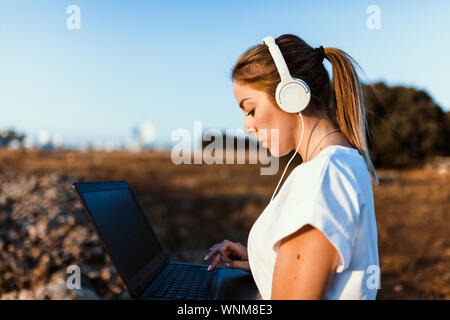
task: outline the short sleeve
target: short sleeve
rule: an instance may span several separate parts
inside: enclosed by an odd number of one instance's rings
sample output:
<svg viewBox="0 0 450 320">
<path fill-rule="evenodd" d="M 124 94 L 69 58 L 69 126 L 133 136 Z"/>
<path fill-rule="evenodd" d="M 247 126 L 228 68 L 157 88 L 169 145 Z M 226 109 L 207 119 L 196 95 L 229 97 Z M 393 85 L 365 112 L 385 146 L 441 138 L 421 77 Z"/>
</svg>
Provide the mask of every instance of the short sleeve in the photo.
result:
<svg viewBox="0 0 450 320">
<path fill-rule="evenodd" d="M 321 231 L 336 249 L 340 255 L 336 273 L 342 272 L 349 266 L 352 254 L 354 242 L 359 224 L 361 208 L 361 194 L 357 181 L 348 169 L 342 168 L 338 162 L 328 161 L 317 181 L 307 181 L 310 185 L 307 192 L 295 192 L 302 188 L 295 188 L 297 183 L 293 183 L 283 205 L 279 209 L 277 220 L 274 229 L 272 242 L 274 251 L 277 252 L 281 240 L 309 224 Z"/>
</svg>

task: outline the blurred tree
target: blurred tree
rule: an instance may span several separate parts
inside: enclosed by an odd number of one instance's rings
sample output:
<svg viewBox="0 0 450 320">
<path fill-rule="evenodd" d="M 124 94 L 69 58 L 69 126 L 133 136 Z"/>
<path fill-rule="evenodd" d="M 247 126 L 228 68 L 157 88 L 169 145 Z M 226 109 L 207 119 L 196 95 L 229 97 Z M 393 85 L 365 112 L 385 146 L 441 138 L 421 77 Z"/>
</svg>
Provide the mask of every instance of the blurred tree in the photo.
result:
<svg viewBox="0 0 450 320">
<path fill-rule="evenodd" d="M 244 150 L 248 150 L 254 146 L 257 152 L 262 146 L 257 142 L 256 138 L 252 139 L 254 145 L 251 147 L 250 136 L 246 135 L 240 135 L 233 131 L 233 129 L 231 133 L 227 133 L 225 129 L 220 130 L 220 135 L 216 134 L 212 134 L 207 130 L 203 130 L 201 141 L 202 149 L 205 149 L 205 147 L 213 143 L 218 139 L 222 139 L 222 142 L 218 144 L 221 145 L 224 150 L 227 149 L 227 145 L 230 149 L 237 150 L 241 148 Z"/>
<path fill-rule="evenodd" d="M 419 165 L 435 156 L 450 156 L 449 138 L 450 130 L 450 117 L 449 112 L 445 113 L 432 99 L 425 91 L 401 86 L 389 87 L 381 82 L 370 85 L 364 85 L 364 97 L 367 110 L 367 120 L 369 129 L 368 142 L 372 160 L 375 166 L 402 167 L 414 165 Z"/>
<path fill-rule="evenodd" d="M 8 147 L 12 142 L 16 141 L 20 143 L 20 145 L 26 136 L 15 131 L 16 130 L 5 129 L 1 131 L 0 136 L 0 147 Z"/>
</svg>

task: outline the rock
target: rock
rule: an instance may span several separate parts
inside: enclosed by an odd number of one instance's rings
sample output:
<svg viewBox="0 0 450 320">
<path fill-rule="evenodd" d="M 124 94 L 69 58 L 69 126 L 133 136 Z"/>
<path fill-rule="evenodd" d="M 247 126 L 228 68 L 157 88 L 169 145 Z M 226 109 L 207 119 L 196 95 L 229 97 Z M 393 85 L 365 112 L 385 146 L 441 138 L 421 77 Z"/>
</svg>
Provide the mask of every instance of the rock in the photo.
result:
<svg viewBox="0 0 450 320">
<path fill-rule="evenodd" d="M 58 274 L 54 274 L 51 281 L 50 282 L 47 287 L 49 299 L 54 300 L 64 300 L 71 299 L 71 293 L 67 286 L 65 278 L 62 275 Z"/>
<path fill-rule="evenodd" d="M 87 288 L 83 289 L 75 290 L 72 291 L 72 299 L 81 300 L 99 300 L 99 298 L 97 294 L 92 290 Z"/>
<path fill-rule="evenodd" d="M 82 207 L 76 194 L 71 187 L 72 183 L 79 180 L 75 177 L 69 177 L 56 174 L 2 173 L 0 178 L 0 299 L 101 299 L 106 298 L 121 299 L 125 290 L 94 229 Z M 81 269 L 81 277 L 92 280 L 89 286 L 82 281 L 82 289 L 71 290 L 67 288 L 66 281 L 69 275 L 66 271 L 69 265 L 79 265 Z"/>
<path fill-rule="evenodd" d="M 44 285 L 39 285 L 34 291 L 35 297 L 36 299 L 41 300 L 48 299 L 49 297 L 49 293 L 47 287 Z"/>
<path fill-rule="evenodd" d="M 34 293 L 30 290 L 24 289 L 20 291 L 17 298 L 20 300 L 31 300 L 35 299 Z"/>
<path fill-rule="evenodd" d="M 109 281 L 111 278 L 111 272 L 109 268 L 106 267 L 102 269 L 101 274 L 100 276 L 102 280 L 107 281 Z"/>
<path fill-rule="evenodd" d="M 16 291 L 12 291 L 12 292 L 2 294 L 0 297 L 0 300 L 13 300 L 17 299 L 17 293 Z"/>
</svg>

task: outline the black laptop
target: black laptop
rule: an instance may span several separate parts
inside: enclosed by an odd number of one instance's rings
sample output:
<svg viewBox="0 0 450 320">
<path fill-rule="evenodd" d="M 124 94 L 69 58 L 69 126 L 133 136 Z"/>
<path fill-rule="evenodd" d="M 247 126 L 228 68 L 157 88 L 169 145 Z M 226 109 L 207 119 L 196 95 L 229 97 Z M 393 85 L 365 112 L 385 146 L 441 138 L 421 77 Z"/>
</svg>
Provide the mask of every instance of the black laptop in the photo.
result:
<svg viewBox="0 0 450 320">
<path fill-rule="evenodd" d="M 116 181 L 112 182 L 92 182 L 74 183 L 73 187 L 77 192 L 91 221 L 94 225 L 107 251 L 131 297 L 137 299 L 187 299 L 191 300 L 214 299 L 221 299 L 220 290 L 224 282 L 236 276 L 243 276 L 244 271 L 235 269 L 233 270 L 218 266 L 211 271 L 207 271 L 207 265 L 185 263 L 170 261 L 167 253 L 153 231 L 131 191 L 127 182 L 123 181 Z M 228 288 L 229 292 L 235 290 Z"/>
</svg>

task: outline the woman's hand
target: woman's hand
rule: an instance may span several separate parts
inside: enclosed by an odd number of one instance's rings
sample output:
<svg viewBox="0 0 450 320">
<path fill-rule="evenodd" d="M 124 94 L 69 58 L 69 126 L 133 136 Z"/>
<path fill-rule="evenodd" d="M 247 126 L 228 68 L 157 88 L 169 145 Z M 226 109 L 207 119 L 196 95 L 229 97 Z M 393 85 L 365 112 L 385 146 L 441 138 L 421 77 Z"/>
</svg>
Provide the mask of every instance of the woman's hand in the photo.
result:
<svg viewBox="0 0 450 320">
<path fill-rule="evenodd" d="M 205 256 L 204 261 L 206 262 L 210 260 L 212 261 L 208 267 L 208 271 L 213 270 L 219 263 L 223 261 L 224 266 L 228 268 L 241 269 L 247 272 L 251 272 L 248 259 L 247 248 L 241 244 L 232 242 L 228 240 L 224 240 L 222 243 L 216 244 L 212 246 L 209 250 L 210 252 Z"/>
</svg>

